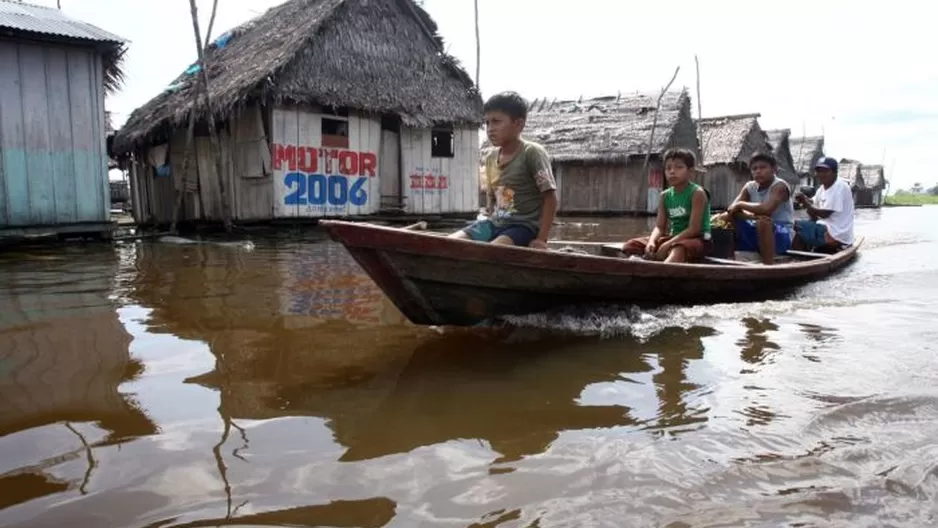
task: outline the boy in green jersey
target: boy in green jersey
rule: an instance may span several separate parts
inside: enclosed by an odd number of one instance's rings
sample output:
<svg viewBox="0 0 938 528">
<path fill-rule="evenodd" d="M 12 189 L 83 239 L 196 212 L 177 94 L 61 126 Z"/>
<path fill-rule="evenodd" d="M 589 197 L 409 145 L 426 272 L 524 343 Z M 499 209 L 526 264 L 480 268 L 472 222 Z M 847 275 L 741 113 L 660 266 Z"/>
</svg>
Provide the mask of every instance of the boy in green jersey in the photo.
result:
<svg viewBox="0 0 938 528">
<path fill-rule="evenodd" d="M 665 171 L 669 188 L 661 193 L 658 208 L 656 224 L 649 237 L 630 238 L 623 246 L 623 252 L 630 255 L 643 255 L 647 258 L 673 263 L 698 261 L 709 254 L 712 248 L 710 232 L 710 204 L 708 195 L 702 187 L 691 181 L 695 166 L 695 156 L 692 151 L 685 149 L 670 149 L 664 154 Z"/>
</svg>

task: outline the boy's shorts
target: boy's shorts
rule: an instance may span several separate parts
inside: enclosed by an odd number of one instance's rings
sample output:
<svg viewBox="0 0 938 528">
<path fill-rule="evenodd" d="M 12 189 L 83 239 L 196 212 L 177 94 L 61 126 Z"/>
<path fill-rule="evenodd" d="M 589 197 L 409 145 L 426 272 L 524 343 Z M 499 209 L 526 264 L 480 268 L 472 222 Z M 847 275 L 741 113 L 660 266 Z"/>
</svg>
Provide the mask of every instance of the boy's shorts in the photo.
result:
<svg viewBox="0 0 938 528">
<path fill-rule="evenodd" d="M 826 226 L 817 222 L 808 220 L 799 220 L 795 222 L 796 230 L 800 239 L 809 247 L 820 247 L 827 246 L 828 243 L 825 237 L 827 230 Z"/>
<path fill-rule="evenodd" d="M 490 242 L 500 236 L 506 236 L 510 238 L 515 246 L 526 247 L 536 238 L 537 233 L 532 229 L 525 225 L 513 224 L 502 226 L 496 226 L 491 220 L 485 219 L 475 222 L 462 230 L 469 235 L 472 240 L 483 242 Z"/>
<path fill-rule="evenodd" d="M 712 253 L 712 240 L 699 237 L 679 240 L 676 244 L 684 247 L 686 253 L 685 255 L 687 262 L 698 262 Z M 643 255 L 650 237 L 645 236 L 630 239 L 625 243 L 622 250 L 625 254 L 632 255 Z M 672 238 L 671 236 L 663 235 L 657 239 L 658 247 Z"/>
<path fill-rule="evenodd" d="M 734 223 L 736 232 L 736 251 L 742 251 L 759 252 L 759 243 L 756 225 L 757 220 L 751 219 L 736 219 Z M 791 249 L 793 234 L 791 228 L 783 224 L 773 222 L 776 255 L 780 255 L 785 253 Z"/>
</svg>

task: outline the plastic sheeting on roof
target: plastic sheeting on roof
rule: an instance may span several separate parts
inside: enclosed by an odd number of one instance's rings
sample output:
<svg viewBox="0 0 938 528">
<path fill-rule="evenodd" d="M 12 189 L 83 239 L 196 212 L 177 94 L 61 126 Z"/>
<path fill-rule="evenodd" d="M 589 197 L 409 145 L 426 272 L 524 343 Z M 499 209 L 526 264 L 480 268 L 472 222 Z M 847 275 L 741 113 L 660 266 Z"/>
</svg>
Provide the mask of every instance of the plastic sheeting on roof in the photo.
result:
<svg viewBox="0 0 938 528">
<path fill-rule="evenodd" d="M 90 24 L 70 18 L 60 11 L 56 9 L 5 0 L 0 0 L 0 29 L 6 29 L 101 42 L 124 43 L 124 39 Z"/>
</svg>

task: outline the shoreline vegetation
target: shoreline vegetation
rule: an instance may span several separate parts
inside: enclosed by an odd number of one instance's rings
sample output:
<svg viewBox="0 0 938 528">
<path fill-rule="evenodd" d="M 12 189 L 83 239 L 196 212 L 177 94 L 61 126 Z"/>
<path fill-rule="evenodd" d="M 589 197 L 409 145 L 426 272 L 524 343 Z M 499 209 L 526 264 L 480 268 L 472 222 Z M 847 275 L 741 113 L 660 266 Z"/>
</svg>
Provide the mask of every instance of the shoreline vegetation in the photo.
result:
<svg viewBox="0 0 938 528">
<path fill-rule="evenodd" d="M 884 206 L 913 206 L 934 205 L 938 205 L 938 195 L 919 193 L 898 193 L 884 197 Z"/>
</svg>

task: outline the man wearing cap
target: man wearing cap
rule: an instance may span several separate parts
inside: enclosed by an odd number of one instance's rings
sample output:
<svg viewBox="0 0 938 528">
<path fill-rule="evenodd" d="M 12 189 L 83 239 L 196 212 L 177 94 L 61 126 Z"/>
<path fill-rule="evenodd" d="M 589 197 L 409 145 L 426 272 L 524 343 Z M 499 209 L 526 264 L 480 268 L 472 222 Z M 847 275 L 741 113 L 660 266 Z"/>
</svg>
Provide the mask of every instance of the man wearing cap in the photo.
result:
<svg viewBox="0 0 938 528">
<path fill-rule="evenodd" d="M 793 248 L 819 250 L 826 252 L 835 252 L 854 243 L 854 204 L 852 192 L 849 185 L 843 180 L 837 177 L 838 163 L 834 158 L 823 157 L 815 164 L 815 173 L 820 184 L 812 200 L 800 192 L 795 195 L 796 201 L 804 205 L 810 220 L 796 220 L 794 227 L 796 235 L 793 244 Z"/>
</svg>

